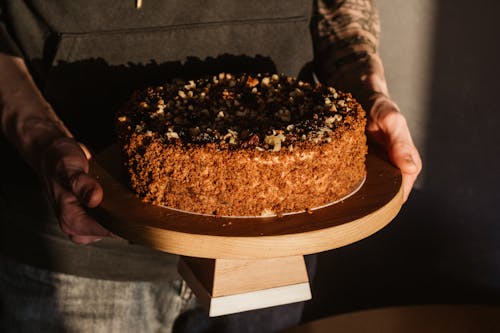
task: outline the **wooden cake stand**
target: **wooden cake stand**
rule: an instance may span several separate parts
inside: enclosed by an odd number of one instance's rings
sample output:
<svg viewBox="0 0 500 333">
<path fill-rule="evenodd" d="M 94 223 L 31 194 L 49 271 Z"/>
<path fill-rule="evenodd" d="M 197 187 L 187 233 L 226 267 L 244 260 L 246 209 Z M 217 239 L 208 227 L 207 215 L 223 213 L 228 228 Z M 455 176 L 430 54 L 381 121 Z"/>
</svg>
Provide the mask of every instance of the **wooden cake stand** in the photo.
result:
<svg viewBox="0 0 500 333">
<path fill-rule="evenodd" d="M 367 177 L 362 187 L 353 195 L 339 203 L 313 211 L 279 217 L 257 218 L 226 218 L 197 215 L 151 205 L 141 201 L 124 185 L 123 176 L 116 153 L 105 152 L 91 162 L 91 173 L 99 178 L 104 190 L 104 199 L 101 205 L 93 210 L 100 223 L 116 234 L 135 243 L 146 245 L 159 250 L 181 255 L 178 268 L 180 273 L 208 311 L 210 316 L 215 316 L 307 300 L 311 298 L 309 283 L 303 255 L 334 249 L 357 241 L 369 236 L 384 227 L 396 216 L 402 204 L 402 190 L 401 175 L 398 169 L 374 154 L 367 155 Z"/>
</svg>

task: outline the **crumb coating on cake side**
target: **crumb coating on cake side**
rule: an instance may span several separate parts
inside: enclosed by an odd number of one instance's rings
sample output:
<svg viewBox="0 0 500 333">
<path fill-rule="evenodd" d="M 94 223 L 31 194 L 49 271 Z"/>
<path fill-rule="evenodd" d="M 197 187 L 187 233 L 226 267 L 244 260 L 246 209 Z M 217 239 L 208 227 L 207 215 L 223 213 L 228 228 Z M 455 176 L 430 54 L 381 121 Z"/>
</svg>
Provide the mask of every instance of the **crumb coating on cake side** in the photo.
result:
<svg viewBox="0 0 500 333">
<path fill-rule="evenodd" d="M 144 200 L 156 204 L 197 213 L 227 216 L 258 216 L 302 211 L 336 201 L 353 191 L 365 177 L 365 158 L 367 151 L 365 131 L 366 120 L 364 111 L 351 95 L 319 84 L 313 85 L 282 75 L 234 75 L 222 73 L 216 76 L 186 82 L 177 81 L 135 92 L 116 116 L 118 138 L 124 155 L 132 189 Z"/>
</svg>

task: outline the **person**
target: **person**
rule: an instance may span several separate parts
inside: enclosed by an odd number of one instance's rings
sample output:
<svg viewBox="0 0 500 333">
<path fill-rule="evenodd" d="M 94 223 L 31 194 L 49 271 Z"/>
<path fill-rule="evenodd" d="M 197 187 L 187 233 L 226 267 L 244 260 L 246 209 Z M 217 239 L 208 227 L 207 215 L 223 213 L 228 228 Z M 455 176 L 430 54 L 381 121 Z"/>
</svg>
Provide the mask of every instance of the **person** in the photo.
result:
<svg viewBox="0 0 500 333">
<path fill-rule="evenodd" d="M 2 164 L 0 196 L 1 235 L 0 280 L 0 318 L 3 331 L 28 331 L 35 327 L 48 331 L 170 331 L 178 315 L 195 306 L 194 297 L 176 272 L 176 257 L 128 242 L 112 234 L 91 217 L 86 209 L 98 206 L 105 194 L 97 179 L 89 175 L 89 150 L 98 152 L 112 142 L 112 114 L 134 89 L 179 77 L 184 78 L 225 71 L 277 71 L 311 80 L 314 76 L 322 83 L 352 92 L 368 112 L 367 134 L 372 141 L 381 146 L 403 175 L 404 199 L 408 197 L 422 166 L 419 154 L 412 140 L 405 118 L 389 95 L 378 51 L 379 21 L 373 2 L 368 0 L 316 1 L 312 3 L 267 1 L 240 2 L 213 0 L 202 7 L 191 2 L 62 1 L 54 2 L 30 1 L 1 2 L 0 87 Z M 284 306 L 277 317 L 271 310 L 260 310 L 258 319 L 250 323 L 251 312 L 230 316 L 222 320 L 198 325 L 197 331 L 213 329 L 219 324 L 220 331 L 274 331 L 298 323 L 301 307 Z M 177 331 L 192 325 L 192 319 L 181 316 L 184 321 L 175 323 Z"/>
</svg>

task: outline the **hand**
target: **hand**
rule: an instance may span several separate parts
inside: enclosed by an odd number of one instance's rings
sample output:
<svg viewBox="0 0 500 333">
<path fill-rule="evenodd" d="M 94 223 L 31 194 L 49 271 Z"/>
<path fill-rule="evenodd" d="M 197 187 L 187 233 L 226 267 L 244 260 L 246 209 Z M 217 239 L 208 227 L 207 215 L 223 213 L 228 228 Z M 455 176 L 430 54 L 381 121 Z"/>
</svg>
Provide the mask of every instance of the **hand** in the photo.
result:
<svg viewBox="0 0 500 333">
<path fill-rule="evenodd" d="M 41 175 L 51 197 L 58 217 L 61 229 L 76 243 L 85 244 L 97 241 L 104 237 L 114 236 L 87 214 L 85 207 L 92 208 L 99 205 L 103 197 L 103 190 L 97 180 L 88 174 L 89 170 L 89 164 L 86 154 L 75 140 L 65 137 L 55 139 L 41 155 Z"/>
<path fill-rule="evenodd" d="M 386 152 L 391 162 L 400 169 L 402 174 L 404 202 L 407 200 L 416 179 L 422 168 L 422 162 L 418 151 L 414 144 L 405 118 L 395 103 L 386 96 L 380 95 L 374 99 L 368 118 L 367 131 L 368 137 L 380 145 Z"/>
<path fill-rule="evenodd" d="M 71 134 L 42 95 L 32 78 L 23 59 L 0 52 L 0 110 L 0 130 L 18 150 L 24 158 L 40 176 L 53 202 L 62 229 L 74 241 L 78 243 L 89 243 L 112 234 L 100 225 L 86 213 L 85 207 L 96 207 L 102 201 L 103 191 L 98 182 L 88 174 L 89 164 L 84 152 L 77 142 L 70 138 Z"/>
</svg>

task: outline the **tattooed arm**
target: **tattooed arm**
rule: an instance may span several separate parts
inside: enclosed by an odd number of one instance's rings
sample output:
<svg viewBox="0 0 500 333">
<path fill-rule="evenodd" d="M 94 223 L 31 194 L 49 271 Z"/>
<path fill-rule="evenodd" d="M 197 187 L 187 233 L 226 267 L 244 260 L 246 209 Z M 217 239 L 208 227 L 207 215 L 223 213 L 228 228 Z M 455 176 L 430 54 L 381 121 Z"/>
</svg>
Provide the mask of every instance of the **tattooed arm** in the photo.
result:
<svg viewBox="0 0 500 333">
<path fill-rule="evenodd" d="M 311 22 L 311 30 L 314 44 L 315 60 L 315 70 L 321 82 L 353 93 L 354 97 L 359 100 L 368 113 L 367 133 L 372 140 L 384 147 L 393 163 L 400 168 L 403 175 L 404 199 L 406 200 L 422 167 L 420 156 L 413 142 L 405 119 L 396 104 L 390 99 L 384 74 L 383 66 L 378 51 L 378 46 L 380 27 L 378 14 L 372 0 L 315 0 L 314 5 L 314 12 Z"/>
</svg>

